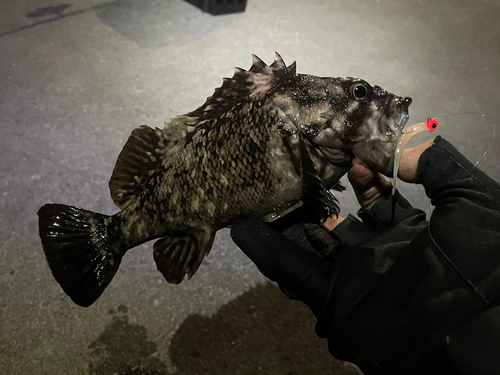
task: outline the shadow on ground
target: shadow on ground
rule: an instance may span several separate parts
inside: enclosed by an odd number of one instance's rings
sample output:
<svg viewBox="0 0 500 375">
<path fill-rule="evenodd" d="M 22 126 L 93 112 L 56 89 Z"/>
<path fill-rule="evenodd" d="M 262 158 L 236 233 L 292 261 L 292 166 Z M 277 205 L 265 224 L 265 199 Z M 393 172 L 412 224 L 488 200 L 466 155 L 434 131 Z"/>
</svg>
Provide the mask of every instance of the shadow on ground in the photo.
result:
<svg viewBox="0 0 500 375">
<path fill-rule="evenodd" d="M 92 375 L 168 375 L 169 373 L 166 365 L 155 357 L 157 345 L 148 338 L 147 331 L 143 326 L 128 322 L 127 308 L 121 304 L 118 308 L 117 315 L 112 316 L 112 321 L 93 343 L 89 345 L 91 360 L 89 366 L 89 374 Z M 109 313 L 114 314 L 114 310 Z"/>
<path fill-rule="evenodd" d="M 22 26 L 16 29 L 0 32 L 1 37 L 78 15 L 94 10 L 99 19 L 127 39 L 141 47 L 161 47 L 174 44 L 179 45 L 184 45 L 186 40 L 193 36 L 201 38 L 236 21 L 240 15 L 232 14 L 221 16 L 214 16 L 203 14 L 201 10 L 186 2 L 175 2 L 152 0 L 113 0 L 87 8 L 73 11 L 70 10 L 71 4 L 65 4 L 54 6 L 48 6 L 34 9 L 25 13 L 25 20 L 33 20 L 34 22 Z M 200 19 L 204 20 L 200 23 Z"/>
<path fill-rule="evenodd" d="M 239 16 L 233 14 L 215 17 L 207 14 L 202 14 L 201 10 L 186 2 L 169 2 L 154 0 L 144 0 L 140 1 L 130 0 L 115 0 L 93 7 L 97 16 L 106 24 L 114 29 L 124 37 L 142 47 L 158 47 L 175 44 L 183 45 L 184 41 L 194 36 L 201 38 L 237 20 Z"/>
<path fill-rule="evenodd" d="M 170 373 L 167 366 L 157 357 L 156 350 L 157 345 L 149 339 L 146 329 L 142 326 L 128 322 L 126 306 L 119 306 L 117 312 L 111 311 L 112 321 L 93 343 L 89 345 L 91 360 L 89 366 L 89 375 L 205 375 L 230 374 L 270 374 L 297 375 L 301 374 L 348 375 L 361 374 L 353 365 L 333 359 L 327 350 L 326 341 L 315 336 L 314 329 L 315 319 L 307 307 L 301 303 L 289 300 L 273 284 L 268 284 L 258 286 L 243 294 L 223 307 L 210 318 L 198 314 L 190 316 L 182 323 L 172 339 L 169 351 L 171 361 L 176 370 L 174 374 Z"/>
<path fill-rule="evenodd" d="M 224 306 L 212 318 L 199 315 L 192 315 L 183 322 L 174 336 L 170 346 L 170 358 L 179 375 L 208 374 L 333 374 L 339 375 L 359 374 L 353 365 L 333 359 L 327 349 L 326 341 L 316 337 L 314 331 L 315 319 L 309 309 L 301 303 L 289 300 L 273 285 L 268 283 L 254 288 Z"/>
<path fill-rule="evenodd" d="M 49 16 L 56 17 L 62 17 L 64 12 L 70 7 L 71 7 L 71 4 L 60 4 L 62 5 L 54 6 L 50 6 L 39 8 L 33 11 L 30 11 L 25 14 L 26 17 L 31 18 L 41 18 Z"/>
</svg>

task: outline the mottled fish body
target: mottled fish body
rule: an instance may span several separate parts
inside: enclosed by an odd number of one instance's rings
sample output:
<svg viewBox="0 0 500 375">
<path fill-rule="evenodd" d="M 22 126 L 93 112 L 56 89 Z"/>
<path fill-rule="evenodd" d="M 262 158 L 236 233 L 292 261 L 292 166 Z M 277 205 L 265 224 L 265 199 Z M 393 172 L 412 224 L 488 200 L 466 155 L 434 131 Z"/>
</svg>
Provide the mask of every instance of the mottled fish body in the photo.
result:
<svg viewBox="0 0 500 375">
<path fill-rule="evenodd" d="M 162 129 L 141 126 L 133 131 L 119 156 L 109 184 L 112 198 L 120 210 L 116 215 L 108 216 L 61 204 L 46 204 L 39 211 L 39 229 L 44 251 L 53 275 L 73 301 L 82 306 L 89 306 L 100 296 L 115 274 L 126 250 L 153 239 L 159 239 L 154 245 L 154 258 L 158 267 L 169 283 L 178 283 L 194 274 L 211 248 L 216 231 L 243 217 L 258 217 L 271 222 L 308 201 L 318 204 L 328 215 L 338 214 L 338 204 L 330 191 L 347 171 L 355 157 L 370 167 L 390 176 L 395 145 L 408 118 L 408 109 L 411 99 L 393 95 L 360 79 L 348 78 L 328 78 L 296 74 L 295 63 L 287 67 L 277 53 L 275 62 L 270 67 L 254 55 L 250 71 L 237 68 L 233 78 L 225 78 L 222 86 L 197 110 L 174 119 Z"/>
</svg>

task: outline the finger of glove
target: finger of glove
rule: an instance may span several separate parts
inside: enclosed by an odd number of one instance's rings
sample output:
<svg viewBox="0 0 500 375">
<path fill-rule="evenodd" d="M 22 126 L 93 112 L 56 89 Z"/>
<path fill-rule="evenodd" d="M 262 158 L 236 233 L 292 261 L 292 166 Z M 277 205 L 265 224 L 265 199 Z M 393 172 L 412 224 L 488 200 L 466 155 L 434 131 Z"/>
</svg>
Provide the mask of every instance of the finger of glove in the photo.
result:
<svg viewBox="0 0 500 375">
<path fill-rule="evenodd" d="M 268 225 L 262 222 L 252 221 L 244 221 L 233 224 L 231 231 L 231 235 L 234 241 L 257 266 L 265 276 L 279 284 L 283 291 L 291 298 L 300 300 L 309 305 L 313 312 L 318 312 L 324 304 L 329 289 L 330 279 L 330 268 L 320 254 L 316 254 L 303 249 L 274 230 Z"/>
<path fill-rule="evenodd" d="M 287 215 L 271 223 L 265 223 L 277 232 L 281 233 L 283 236 L 302 249 L 314 253 L 318 253 L 325 257 L 330 255 L 331 251 L 331 247 L 329 241 L 335 241 L 324 229 L 317 224 L 320 220 L 313 208 L 307 206 L 303 206 Z"/>
<path fill-rule="evenodd" d="M 341 247 L 342 245 L 338 239 L 332 236 L 323 229 L 323 228 L 316 224 L 312 223 L 305 223 L 304 227 L 306 237 L 315 250 L 322 255 L 325 259 L 332 262 L 335 258 L 337 248 Z"/>
</svg>

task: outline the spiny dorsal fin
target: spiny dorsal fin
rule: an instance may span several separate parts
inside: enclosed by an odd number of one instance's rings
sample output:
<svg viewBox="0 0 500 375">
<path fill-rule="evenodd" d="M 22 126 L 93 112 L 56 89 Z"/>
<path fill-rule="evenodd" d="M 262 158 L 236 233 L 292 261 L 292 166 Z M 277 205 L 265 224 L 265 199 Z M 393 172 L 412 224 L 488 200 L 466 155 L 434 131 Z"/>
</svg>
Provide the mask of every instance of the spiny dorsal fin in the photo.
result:
<svg viewBox="0 0 500 375">
<path fill-rule="evenodd" d="M 186 134 L 194 130 L 198 124 L 196 119 L 190 118 L 186 116 L 182 115 L 174 118 L 169 121 L 171 122 L 164 122 L 164 127 L 162 130 L 166 138 L 172 141 L 177 140 L 184 138 Z"/>
<path fill-rule="evenodd" d="M 256 55 L 252 55 L 253 62 L 251 68 L 247 71 L 241 68 L 235 68 L 235 72 L 232 78 L 224 78 L 222 86 L 216 89 L 211 97 L 207 98 L 206 102 L 202 106 L 186 115 L 188 117 L 196 119 L 198 122 L 215 118 L 222 112 L 227 111 L 237 103 L 251 98 L 258 99 L 258 97 L 264 96 L 268 91 L 280 83 L 295 76 L 296 72 L 296 62 L 287 67 L 281 56 L 276 52 L 275 62 L 268 66 Z"/>
<path fill-rule="evenodd" d="M 140 192 L 142 187 L 154 172 L 159 164 L 162 156 L 169 142 L 162 131 L 157 128 L 153 129 L 145 125 L 143 125 L 138 128 L 134 129 L 118 157 L 116 164 L 109 182 L 109 186 L 112 199 L 117 206 L 122 209 Z"/>
<path fill-rule="evenodd" d="M 264 71 L 267 66 L 259 57 L 254 54 L 252 54 L 252 65 L 250 69 L 250 71 L 256 73 L 260 73 Z"/>
</svg>

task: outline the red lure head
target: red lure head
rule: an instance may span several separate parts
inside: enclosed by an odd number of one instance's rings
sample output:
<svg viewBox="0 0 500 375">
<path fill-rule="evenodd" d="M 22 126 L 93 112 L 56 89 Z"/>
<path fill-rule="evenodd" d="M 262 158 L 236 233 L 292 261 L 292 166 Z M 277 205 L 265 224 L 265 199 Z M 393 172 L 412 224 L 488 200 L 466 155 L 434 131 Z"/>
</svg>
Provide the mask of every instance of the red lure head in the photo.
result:
<svg viewBox="0 0 500 375">
<path fill-rule="evenodd" d="M 426 125 L 429 131 L 435 131 L 438 127 L 438 121 L 436 119 L 432 118 L 429 117 L 427 121 L 426 120 Z"/>
</svg>

